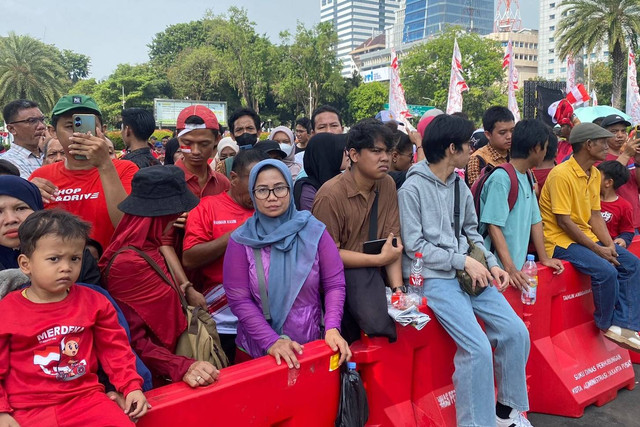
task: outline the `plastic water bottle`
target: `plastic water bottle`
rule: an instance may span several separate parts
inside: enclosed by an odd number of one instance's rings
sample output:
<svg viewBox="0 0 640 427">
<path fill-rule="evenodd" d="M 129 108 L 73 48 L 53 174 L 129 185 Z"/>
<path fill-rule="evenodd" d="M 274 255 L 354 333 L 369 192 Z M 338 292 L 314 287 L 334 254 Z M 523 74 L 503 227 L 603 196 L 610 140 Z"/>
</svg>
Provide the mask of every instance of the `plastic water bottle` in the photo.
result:
<svg viewBox="0 0 640 427">
<path fill-rule="evenodd" d="M 347 362 L 347 366 L 349 370 L 354 371 L 356 370 L 356 362 Z"/>
<path fill-rule="evenodd" d="M 415 252 L 415 258 L 412 262 L 411 266 L 411 270 L 409 280 L 410 293 L 419 295 L 421 298 L 423 294 L 423 278 L 422 274 L 423 268 L 423 255 L 419 252 Z"/>
<path fill-rule="evenodd" d="M 534 255 L 528 253 L 527 259 L 521 271 L 528 276 L 528 282 L 529 290 L 527 291 L 523 289 L 521 297 L 522 302 L 526 305 L 531 305 L 535 304 L 536 300 L 538 281 L 538 271 Z"/>
</svg>

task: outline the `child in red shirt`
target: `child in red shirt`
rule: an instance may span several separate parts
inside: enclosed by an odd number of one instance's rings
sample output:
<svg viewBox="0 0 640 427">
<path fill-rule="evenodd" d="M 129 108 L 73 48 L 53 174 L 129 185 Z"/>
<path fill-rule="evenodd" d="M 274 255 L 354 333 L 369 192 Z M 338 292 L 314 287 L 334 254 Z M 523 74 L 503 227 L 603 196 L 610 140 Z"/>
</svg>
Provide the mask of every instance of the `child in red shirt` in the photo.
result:
<svg viewBox="0 0 640 427">
<path fill-rule="evenodd" d="M 74 285 L 80 273 L 83 252 L 89 229 L 89 225 L 68 212 L 60 210 L 44 210 L 31 214 L 19 228 L 21 254 L 18 259 L 19 268 L 31 278 L 31 285 L 23 290 L 12 292 L 0 301 L 0 310 L 3 314 L 3 320 L 0 324 L 0 425 L 95 425 L 128 426 L 147 412 L 149 406 L 142 391 L 142 380 L 135 370 L 135 360 L 125 332 L 118 323 L 115 309 L 104 296 L 88 288 Z M 106 396 L 97 376 L 98 360 L 118 391 L 125 396 L 125 411 Z"/>
<path fill-rule="evenodd" d="M 601 201 L 601 213 L 606 224 L 608 231 L 615 243 L 625 248 L 630 245 L 634 235 L 633 219 L 632 216 L 633 208 L 629 202 L 616 194 L 616 190 L 627 182 L 630 176 L 630 172 L 626 167 L 616 160 L 611 160 L 600 163 L 597 167 L 601 172 L 601 187 L 600 191 Z"/>
</svg>

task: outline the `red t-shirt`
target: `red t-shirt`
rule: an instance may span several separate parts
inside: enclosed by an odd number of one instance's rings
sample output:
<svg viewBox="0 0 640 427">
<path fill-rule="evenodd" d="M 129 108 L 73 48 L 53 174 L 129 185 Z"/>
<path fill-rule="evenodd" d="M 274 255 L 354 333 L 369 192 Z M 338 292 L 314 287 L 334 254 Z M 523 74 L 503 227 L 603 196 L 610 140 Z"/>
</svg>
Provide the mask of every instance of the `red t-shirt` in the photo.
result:
<svg viewBox="0 0 640 427">
<path fill-rule="evenodd" d="M 76 397 L 86 395 L 96 391 L 104 391 L 104 387 L 97 381 L 98 360 L 117 390 L 125 395 L 134 390 L 142 390 L 142 380 L 135 370 L 135 358 L 124 330 L 118 323 L 116 311 L 106 297 L 88 288 L 74 285 L 65 299 L 58 302 L 40 304 L 31 302 L 18 291 L 12 292 L 0 301 L 0 310 L 2 317 L 0 324 L 0 412 L 9 412 L 14 409 L 28 409 L 60 404 Z"/>
<path fill-rule="evenodd" d="M 532 170 L 532 171 L 537 181 L 539 190 L 541 191 L 552 168 L 544 169 L 539 169 L 537 168 Z"/>
<path fill-rule="evenodd" d="M 236 229 L 252 216 L 254 210 L 245 208 L 234 201 L 226 192 L 217 195 L 203 198 L 199 204 L 188 215 L 183 246 L 183 252 L 197 245 L 215 240 L 223 235 Z M 220 285 L 223 280 L 223 266 L 224 256 L 221 257 L 200 269 L 203 287 L 202 291 L 206 294 L 213 286 Z"/>
<path fill-rule="evenodd" d="M 559 164 L 563 162 L 567 156 L 571 155 L 573 153 L 572 146 L 567 140 L 563 139 L 559 139 L 558 143 L 558 147 L 556 157 L 556 164 Z"/>
<path fill-rule="evenodd" d="M 601 201 L 601 214 L 607 226 L 608 231 L 613 240 L 617 238 L 621 233 L 626 232 L 634 233 L 634 227 L 632 221 L 632 211 L 630 203 L 619 195 L 616 200 L 612 202 Z"/>
<path fill-rule="evenodd" d="M 627 165 L 627 168 L 630 173 L 630 177 L 628 181 L 617 189 L 616 193 L 630 204 L 632 209 L 632 223 L 634 228 L 640 228 L 640 205 L 639 190 L 636 179 L 636 170 L 633 159 L 630 159 Z M 617 160 L 618 156 L 613 154 L 608 153 L 606 157 L 605 161 L 613 160 Z M 596 162 L 593 166 L 597 166 L 602 162 Z"/>
<path fill-rule="evenodd" d="M 92 225 L 90 237 L 100 243 L 105 250 L 108 245 L 115 230 L 110 218 L 98 169 L 94 168 L 87 170 L 70 170 L 66 168 L 64 161 L 44 166 L 34 171 L 30 178 L 41 177 L 50 181 L 60 190 L 55 202 L 45 204 L 45 209 L 61 208 L 78 216 Z M 138 169 L 136 165 L 130 161 L 113 159 L 113 162 L 127 195 L 131 192 L 131 182 Z"/>
<path fill-rule="evenodd" d="M 195 195 L 200 198 L 207 196 L 213 196 L 229 190 L 230 184 L 226 176 L 207 167 L 207 169 L 209 176 L 204 187 L 200 187 L 198 176 L 189 171 L 183 161 L 184 160 L 178 160 L 174 165 L 183 170 L 188 188 Z"/>
</svg>

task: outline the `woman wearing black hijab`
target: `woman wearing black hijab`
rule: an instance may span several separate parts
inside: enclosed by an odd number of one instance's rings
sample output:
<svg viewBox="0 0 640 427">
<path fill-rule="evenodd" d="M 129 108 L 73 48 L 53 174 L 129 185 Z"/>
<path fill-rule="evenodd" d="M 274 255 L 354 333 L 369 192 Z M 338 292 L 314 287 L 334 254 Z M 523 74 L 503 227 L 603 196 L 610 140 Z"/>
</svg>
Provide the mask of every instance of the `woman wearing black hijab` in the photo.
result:
<svg viewBox="0 0 640 427">
<path fill-rule="evenodd" d="M 316 193 L 323 184 L 337 175 L 347 167 L 348 159 L 345 152 L 346 144 L 346 134 L 342 134 L 320 133 L 313 136 L 310 140 L 305 151 L 304 160 L 304 171 L 307 176 L 297 179 L 294 186 L 294 199 L 297 210 L 311 210 Z"/>
</svg>

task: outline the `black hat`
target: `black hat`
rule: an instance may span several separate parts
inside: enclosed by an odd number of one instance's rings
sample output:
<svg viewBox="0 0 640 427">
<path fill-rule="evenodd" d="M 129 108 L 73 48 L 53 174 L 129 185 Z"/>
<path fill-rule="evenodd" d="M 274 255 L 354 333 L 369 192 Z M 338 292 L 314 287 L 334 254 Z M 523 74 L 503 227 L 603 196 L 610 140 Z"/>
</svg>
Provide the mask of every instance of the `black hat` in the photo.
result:
<svg viewBox="0 0 640 427">
<path fill-rule="evenodd" d="M 601 127 L 606 128 L 613 125 L 618 124 L 623 124 L 626 126 L 631 126 L 631 123 L 618 114 L 613 114 L 608 116 L 607 116 L 603 119 L 601 123 Z"/>
<path fill-rule="evenodd" d="M 477 150 L 488 144 L 488 139 L 485 134 L 483 128 L 482 128 L 475 130 L 470 139 L 471 145 L 475 151 L 476 150 Z"/>
<path fill-rule="evenodd" d="M 174 214 L 179 214 L 189 211 L 199 204 L 199 198 L 187 189 L 184 172 L 176 166 L 167 166 L 157 165 L 141 169 L 133 176 L 131 194 L 117 206 L 122 212 L 133 215 L 147 217 L 155 217 Z"/>
<path fill-rule="evenodd" d="M 254 148 L 262 151 L 267 154 L 276 153 L 281 157 L 281 160 L 286 158 L 287 154 L 281 150 L 278 142 L 271 140 L 266 140 L 260 141 L 256 144 L 255 144 Z"/>
</svg>

